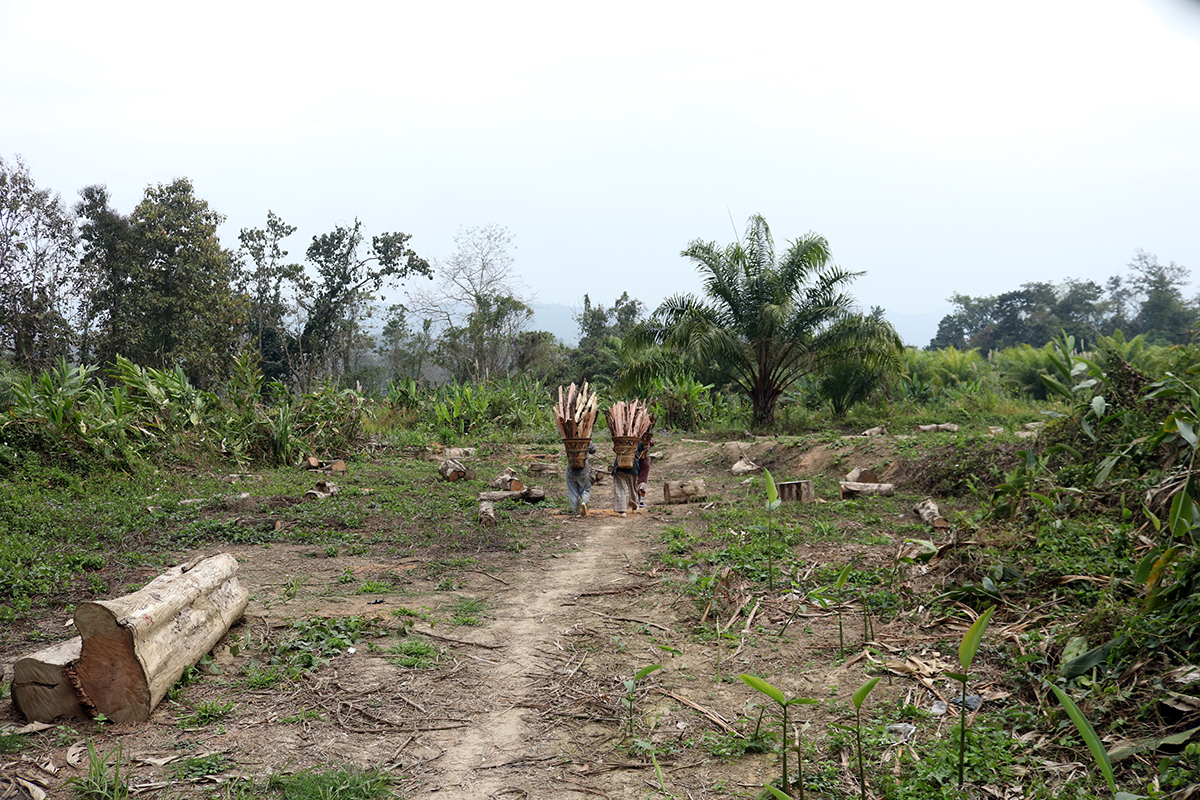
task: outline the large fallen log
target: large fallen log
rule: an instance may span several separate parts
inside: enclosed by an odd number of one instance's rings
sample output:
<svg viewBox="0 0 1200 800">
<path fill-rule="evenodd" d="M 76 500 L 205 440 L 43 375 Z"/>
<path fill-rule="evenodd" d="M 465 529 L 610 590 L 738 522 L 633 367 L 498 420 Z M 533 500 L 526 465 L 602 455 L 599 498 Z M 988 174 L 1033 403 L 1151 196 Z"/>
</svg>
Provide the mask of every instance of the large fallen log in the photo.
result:
<svg viewBox="0 0 1200 800">
<path fill-rule="evenodd" d="M 82 637 L 81 653 L 76 663 L 80 701 L 117 723 L 144 721 L 188 667 L 193 665 L 217 643 L 233 623 L 241 617 L 248 603 L 248 592 L 237 582 L 237 560 L 226 553 L 172 568 L 135 593 L 111 600 L 80 603 L 75 612 L 75 624 Z"/>
<path fill-rule="evenodd" d="M 815 503 L 815 488 L 812 480 L 777 482 L 777 490 L 780 500 L 788 502 Z"/>
<path fill-rule="evenodd" d="M 670 504 L 684 503 L 706 499 L 706 487 L 703 479 L 690 479 L 692 480 L 672 481 L 664 482 L 664 502 Z"/>
<path fill-rule="evenodd" d="M 934 531 L 942 531 L 949 530 L 951 526 L 949 522 L 940 514 L 940 510 L 932 498 L 927 497 L 913 507 L 913 512 L 919 516 L 925 524 L 929 525 Z"/>
<path fill-rule="evenodd" d="M 847 499 L 862 496 L 893 496 L 895 492 L 894 484 L 884 483 L 867 483 L 842 481 L 839 485 L 839 499 Z"/>
<path fill-rule="evenodd" d="M 958 424 L 950 423 L 944 423 L 942 424 L 917 425 L 914 432 L 957 432 L 959 428 Z"/>
<path fill-rule="evenodd" d="M 542 502 L 545 498 L 545 491 L 540 487 L 527 487 L 520 491 L 489 491 L 479 493 L 478 500 L 495 502 L 512 499 L 517 499 L 533 503 Z"/>
<path fill-rule="evenodd" d="M 497 527 L 497 520 L 493 501 L 481 501 L 478 506 L 477 517 L 478 522 L 485 527 Z"/>
<path fill-rule="evenodd" d="M 50 722 L 64 718 L 86 718 L 86 714 L 81 705 L 73 683 L 71 673 L 80 654 L 81 642 L 80 636 L 57 644 L 15 661 L 11 689 L 13 702 L 19 712 L 29 721 Z"/>
<path fill-rule="evenodd" d="M 559 468 L 557 464 L 539 461 L 533 461 L 528 465 L 527 470 L 530 475 L 545 478 L 557 477 L 559 474 Z"/>
</svg>

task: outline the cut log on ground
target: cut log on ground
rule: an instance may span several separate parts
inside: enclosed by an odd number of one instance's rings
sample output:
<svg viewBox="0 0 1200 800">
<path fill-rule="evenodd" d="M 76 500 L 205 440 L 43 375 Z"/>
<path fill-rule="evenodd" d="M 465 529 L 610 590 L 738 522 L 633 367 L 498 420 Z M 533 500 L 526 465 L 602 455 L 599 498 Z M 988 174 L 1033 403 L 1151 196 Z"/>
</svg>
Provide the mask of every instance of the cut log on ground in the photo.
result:
<svg viewBox="0 0 1200 800">
<path fill-rule="evenodd" d="M 75 612 L 75 624 L 82 637 L 82 648 L 76 667 L 80 700 L 117 723 L 144 721 L 184 672 L 208 653 L 242 615 L 248 603 L 248 592 L 237 583 L 237 561 L 231 554 L 225 553 L 174 567 L 135 593 L 111 600 L 80 603 Z"/>
<path fill-rule="evenodd" d="M 300 465 L 304 470 L 313 470 L 320 469 L 322 461 L 314 456 L 309 456 L 302 461 Z"/>
<path fill-rule="evenodd" d="M 515 491 L 519 492 L 524 490 L 525 486 L 524 482 L 520 480 L 515 471 L 510 468 L 507 468 L 495 477 L 490 484 L 493 489 L 500 491 Z"/>
<path fill-rule="evenodd" d="M 479 523 L 485 527 L 497 527 L 497 520 L 493 501 L 481 501 L 478 506 L 477 517 Z"/>
<path fill-rule="evenodd" d="M 779 497 L 783 502 L 815 503 L 815 489 L 813 480 L 783 481 L 776 484 Z"/>
<path fill-rule="evenodd" d="M 80 654 L 81 638 L 76 637 L 16 660 L 11 688 L 13 702 L 18 711 L 29 721 L 49 723 L 62 718 L 81 719 L 87 716 L 81 705 L 70 674 Z"/>
<path fill-rule="evenodd" d="M 878 476 L 872 469 L 863 467 L 854 467 L 844 478 L 845 481 L 850 482 L 875 483 L 879 482 Z"/>
<path fill-rule="evenodd" d="M 339 493 L 341 489 L 340 485 L 325 481 L 320 481 L 315 485 L 313 489 L 308 490 L 303 496 L 304 500 L 315 499 L 326 499 Z"/>
<path fill-rule="evenodd" d="M 520 491 L 491 491 L 483 492 L 478 495 L 478 500 L 495 502 L 512 499 L 517 499 L 532 503 L 542 502 L 545 498 L 545 491 L 540 487 L 527 487 Z"/>
<path fill-rule="evenodd" d="M 866 430 L 860 435 L 868 437 L 887 435 L 887 430 L 885 426 L 877 426 Z"/>
<path fill-rule="evenodd" d="M 331 472 L 339 474 L 345 474 L 348 472 L 348 468 L 343 459 L 337 459 L 330 464 L 328 468 Z"/>
<path fill-rule="evenodd" d="M 557 464 L 546 462 L 535 461 L 528 465 L 527 470 L 530 475 L 544 478 L 557 477 L 559 474 L 559 468 Z"/>
<path fill-rule="evenodd" d="M 957 432 L 959 428 L 958 424 L 950 423 L 942 423 L 944 424 L 921 425 L 915 426 L 915 432 Z"/>
<path fill-rule="evenodd" d="M 894 484 L 884 483 L 867 483 L 842 481 L 839 485 L 839 499 L 846 499 L 863 496 L 893 496 L 895 492 Z"/>
<path fill-rule="evenodd" d="M 763 471 L 761 467 L 750 460 L 746 458 L 742 458 L 735 463 L 730 469 L 732 475 L 739 476 Z"/>
<path fill-rule="evenodd" d="M 464 448 L 447 448 L 445 452 L 445 457 L 448 459 L 453 459 L 455 460 L 474 457 L 476 453 L 476 448 L 472 447 L 466 447 Z"/>
<path fill-rule="evenodd" d="M 706 487 L 703 479 L 691 479 L 693 480 L 671 481 L 664 483 L 663 494 L 665 503 L 670 504 L 684 503 L 706 499 Z"/>
<path fill-rule="evenodd" d="M 470 470 L 458 460 L 452 459 L 448 459 L 441 462 L 438 468 L 438 473 L 442 480 L 450 482 L 454 482 L 471 477 Z"/>
<path fill-rule="evenodd" d="M 929 525 L 934 531 L 945 531 L 950 529 L 951 525 L 941 514 L 936 502 L 931 498 L 927 497 L 913 507 L 913 512 L 919 516 L 925 524 Z"/>
</svg>

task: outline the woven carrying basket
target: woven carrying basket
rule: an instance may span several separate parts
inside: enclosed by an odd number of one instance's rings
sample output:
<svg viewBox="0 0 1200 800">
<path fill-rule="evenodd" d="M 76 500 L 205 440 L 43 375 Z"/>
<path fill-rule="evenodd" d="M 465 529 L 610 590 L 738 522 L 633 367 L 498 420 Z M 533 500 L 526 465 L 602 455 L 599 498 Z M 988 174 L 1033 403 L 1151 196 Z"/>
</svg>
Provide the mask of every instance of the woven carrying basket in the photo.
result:
<svg viewBox="0 0 1200 800">
<path fill-rule="evenodd" d="M 635 467 L 637 447 L 640 440 L 637 436 L 613 436 L 613 449 L 616 454 L 618 467 L 624 469 L 631 469 Z"/>
<path fill-rule="evenodd" d="M 563 443 L 566 450 L 568 463 L 571 468 L 578 469 L 585 467 L 591 440 L 586 438 L 580 439 L 562 439 Z"/>
</svg>

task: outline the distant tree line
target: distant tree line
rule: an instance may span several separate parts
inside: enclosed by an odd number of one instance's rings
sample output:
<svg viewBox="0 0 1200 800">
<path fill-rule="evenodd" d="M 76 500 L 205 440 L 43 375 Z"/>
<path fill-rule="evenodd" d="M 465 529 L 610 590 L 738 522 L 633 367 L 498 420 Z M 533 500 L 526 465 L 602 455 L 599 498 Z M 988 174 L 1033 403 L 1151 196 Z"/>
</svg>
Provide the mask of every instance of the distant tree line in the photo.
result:
<svg viewBox="0 0 1200 800">
<path fill-rule="evenodd" d="M 236 358 L 247 350 L 255 354 L 265 378 L 303 390 L 327 380 L 379 390 L 392 380 L 469 382 L 521 373 L 547 381 L 594 380 L 610 384 L 619 367 L 619 341 L 644 315 L 644 305 L 624 294 L 609 309 L 584 296 L 578 348 L 568 348 L 547 331 L 531 330 L 533 309 L 514 272 L 513 236 L 498 225 L 460 229 L 451 256 L 427 259 L 412 250 L 408 233 L 367 234 L 359 220 L 312 237 L 301 260 L 289 256 L 288 241 L 298 230 L 269 210 L 263 227 L 241 229 L 236 248 L 226 247 L 217 236 L 223 217 L 198 195 L 188 178 L 147 187 L 141 200 L 129 213 L 115 208 L 105 185 L 85 187 L 73 207 L 49 190 L 37 186 L 22 159 L 0 160 L 0 356 L 27 373 L 55 365 L 60 358 L 112 367 L 119 356 L 155 370 L 179 366 L 198 387 L 217 387 L 229 376 Z M 430 279 L 428 288 L 410 290 L 408 302 L 385 305 L 384 294 L 418 277 Z"/>
<path fill-rule="evenodd" d="M 954 347 L 961 350 L 977 348 L 985 352 L 1025 344 L 1040 347 L 1064 331 L 1082 342 L 1119 331 L 1129 339 L 1143 334 L 1150 344 L 1171 345 L 1191 343 L 1200 311 L 1200 302 L 1184 296 L 1190 273 L 1186 267 L 1173 263 L 1162 265 L 1156 256 L 1138 249 L 1126 275 L 1113 275 L 1102 285 L 1095 282 L 1069 279 L 1059 283 L 1031 282 L 1006 293 L 981 298 L 956 293 L 948 299 L 956 309 L 943 318 L 927 350 Z"/>
</svg>

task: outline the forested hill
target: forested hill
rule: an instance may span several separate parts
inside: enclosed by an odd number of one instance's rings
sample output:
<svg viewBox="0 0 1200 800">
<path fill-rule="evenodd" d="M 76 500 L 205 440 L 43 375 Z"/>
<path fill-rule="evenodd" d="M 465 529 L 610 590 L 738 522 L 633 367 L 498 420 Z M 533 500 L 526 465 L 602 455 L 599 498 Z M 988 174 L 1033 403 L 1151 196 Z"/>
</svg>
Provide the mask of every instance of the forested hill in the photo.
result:
<svg viewBox="0 0 1200 800">
<path fill-rule="evenodd" d="M 1013 291 L 986 297 L 973 297 L 957 293 L 948 299 L 956 308 L 939 322 L 938 331 L 926 349 L 950 347 L 988 351 L 1024 344 L 1040 347 L 1063 331 L 1083 341 L 1120 331 L 1128 338 L 1144 334 L 1150 343 L 1165 345 L 1190 343 L 1200 307 L 1197 298 L 1185 298 L 1190 272 L 1184 265 L 1159 263 L 1155 255 L 1138 250 L 1125 275 L 1113 275 L 1101 285 L 1093 281 L 1068 279 L 1059 283 L 1030 282 Z"/>
</svg>

